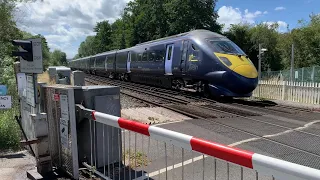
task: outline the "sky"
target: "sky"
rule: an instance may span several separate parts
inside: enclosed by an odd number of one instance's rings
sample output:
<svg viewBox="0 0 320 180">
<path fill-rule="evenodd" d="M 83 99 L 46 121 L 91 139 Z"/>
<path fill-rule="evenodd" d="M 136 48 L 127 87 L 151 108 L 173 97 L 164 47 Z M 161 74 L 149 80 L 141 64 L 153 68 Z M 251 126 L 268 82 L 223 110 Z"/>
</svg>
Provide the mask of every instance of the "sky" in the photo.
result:
<svg viewBox="0 0 320 180">
<path fill-rule="evenodd" d="M 77 53 L 78 48 L 81 42 L 89 35 L 94 35 L 93 29 L 97 21 L 108 20 L 113 23 L 120 15 L 128 0 L 45 0 L 37 1 L 29 3 L 19 3 L 14 14 L 19 28 L 33 34 L 43 34 L 47 40 L 50 50 L 59 49 L 67 53 L 67 58 L 73 58 Z M 215 9 L 218 13 L 219 17 L 217 21 L 220 23 L 225 24 L 224 31 L 228 30 L 230 24 L 247 23 L 255 24 L 258 23 L 264 23 L 271 24 L 277 22 L 280 26 L 278 31 L 283 32 L 287 31 L 287 25 L 291 29 L 298 26 L 298 20 L 303 19 L 308 20 L 310 14 L 313 13 L 317 14 L 320 13 L 320 0 L 219 0 L 216 5 Z"/>
</svg>

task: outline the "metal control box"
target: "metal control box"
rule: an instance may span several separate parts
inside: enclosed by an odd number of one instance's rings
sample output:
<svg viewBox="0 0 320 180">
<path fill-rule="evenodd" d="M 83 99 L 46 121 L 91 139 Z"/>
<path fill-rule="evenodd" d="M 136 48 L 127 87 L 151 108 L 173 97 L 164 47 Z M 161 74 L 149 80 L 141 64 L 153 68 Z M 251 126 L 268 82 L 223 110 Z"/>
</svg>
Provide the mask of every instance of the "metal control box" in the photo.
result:
<svg viewBox="0 0 320 180">
<path fill-rule="evenodd" d="M 94 160 L 94 164 L 98 169 L 104 165 L 104 161 L 111 163 L 121 162 L 121 159 L 119 159 L 119 150 L 121 153 L 121 136 L 120 129 L 112 127 L 108 127 L 102 124 L 93 122 L 91 124 L 91 133 L 95 131 L 95 136 L 93 141 L 90 140 L 90 121 L 93 120 L 83 119 L 77 119 L 77 127 L 79 154 L 79 162 L 90 162 L 91 150 L 94 150 L 93 156 Z M 80 104 L 89 109 L 95 109 L 96 111 L 116 116 L 120 116 L 120 88 L 113 86 L 82 86 L 82 89 L 75 89 L 75 100 L 76 104 Z M 103 153 L 103 149 L 108 149 L 113 154 L 109 155 L 109 160 L 107 160 L 107 152 Z M 112 147 L 107 147 L 108 142 L 112 142 Z"/>
<path fill-rule="evenodd" d="M 120 88 L 112 86 L 75 86 L 58 84 L 50 86 L 43 86 L 45 101 L 44 111 L 47 112 L 48 122 L 50 155 L 54 166 L 61 168 L 77 179 L 79 175 L 78 171 L 83 162 L 86 162 L 97 168 L 100 168 L 106 165 L 105 162 L 114 163 L 121 162 L 122 155 L 119 156 L 119 151 L 121 154 L 121 130 L 116 128 L 111 127 L 95 122 L 91 119 L 82 118 L 78 118 L 76 108 L 76 104 L 80 104 L 87 108 L 112 115 L 120 116 Z M 111 150 L 109 156 L 102 150 L 108 148 Z M 108 142 L 112 142 L 112 147 L 108 147 Z M 94 164 L 90 163 L 94 161 Z"/>
<path fill-rule="evenodd" d="M 74 90 L 75 90 L 72 86 L 62 85 L 55 85 L 53 86 L 44 86 L 44 95 L 45 101 L 44 110 L 47 114 L 48 123 L 49 147 L 50 154 L 53 166 L 60 168 L 68 173 L 77 180 L 79 176 L 79 169 L 78 152 L 77 139 L 75 107 Z"/>
</svg>

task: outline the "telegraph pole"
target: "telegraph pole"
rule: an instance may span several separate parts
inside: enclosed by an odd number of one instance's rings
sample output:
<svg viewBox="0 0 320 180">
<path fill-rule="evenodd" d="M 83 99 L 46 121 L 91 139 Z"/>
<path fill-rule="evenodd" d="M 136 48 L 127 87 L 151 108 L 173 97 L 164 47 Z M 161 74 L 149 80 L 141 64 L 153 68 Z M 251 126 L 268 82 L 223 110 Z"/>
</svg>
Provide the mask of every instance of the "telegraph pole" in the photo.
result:
<svg viewBox="0 0 320 180">
<path fill-rule="evenodd" d="M 291 62 L 290 77 L 290 81 L 294 81 L 294 76 L 293 78 L 294 70 L 294 44 L 292 44 L 291 55 Z"/>
<path fill-rule="evenodd" d="M 259 42 L 259 47 L 258 62 L 258 81 L 262 80 L 261 79 L 261 74 L 262 72 L 261 73 L 262 66 L 261 68 L 262 64 L 261 66 L 262 62 L 262 54 L 266 51 L 268 50 L 266 48 L 262 48 L 262 44 L 260 43 Z M 259 88 L 259 97 L 261 97 L 260 89 L 260 85 Z"/>
<path fill-rule="evenodd" d="M 259 48 L 258 63 L 258 80 L 261 80 L 261 46 L 263 45 L 259 44 Z"/>
<path fill-rule="evenodd" d="M 258 61 L 259 59 L 258 64 L 258 79 L 261 80 L 261 72 L 262 66 L 261 68 L 262 58 L 262 54 L 268 50 L 266 48 L 262 48 L 262 44 L 259 44 L 259 50 Z"/>
</svg>

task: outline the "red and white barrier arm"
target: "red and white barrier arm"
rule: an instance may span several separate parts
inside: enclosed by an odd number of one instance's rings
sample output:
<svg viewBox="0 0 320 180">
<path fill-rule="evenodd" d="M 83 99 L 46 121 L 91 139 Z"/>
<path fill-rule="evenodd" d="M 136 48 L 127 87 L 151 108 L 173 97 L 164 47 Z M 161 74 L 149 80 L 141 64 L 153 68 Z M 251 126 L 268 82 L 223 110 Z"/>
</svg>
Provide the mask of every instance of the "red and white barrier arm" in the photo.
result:
<svg viewBox="0 0 320 180">
<path fill-rule="evenodd" d="M 147 125 L 142 123 L 102 113 L 93 111 L 92 116 L 95 121 L 98 122 L 115 127 L 124 129 L 145 135 L 157 140 L 161 141 L 186 149 L 195 151 L 239 165 L 256 170 L 258 173 L 274 177 L 275 179 L 284 180 L 320 180 L 320 170 L 315 169 L 270 157 L 247 151 L 212 142 L 184 134 L 154 126 Z"/>
</svg>

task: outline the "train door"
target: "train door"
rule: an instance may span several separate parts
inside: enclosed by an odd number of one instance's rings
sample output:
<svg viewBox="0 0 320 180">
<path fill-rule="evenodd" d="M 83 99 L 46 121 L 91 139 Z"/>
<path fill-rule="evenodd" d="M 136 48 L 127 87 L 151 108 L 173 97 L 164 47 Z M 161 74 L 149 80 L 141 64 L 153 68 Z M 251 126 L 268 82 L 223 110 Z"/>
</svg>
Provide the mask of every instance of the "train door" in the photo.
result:
<svg viewBox="0 0 320 180">
<path fill-rule="evenodd" d="M 188 48 L 188 42 L 189 42 L 188 40 L 184 40 L 182 45 L 181 60 L 180 68 L 183 75 L 186 73 L 187 66 Z"/>
<path fill-rule="evenodd" d="M 172 75 L 172 65 L 173 55 L 174 45 L 172 44 L 168 45 L 167 46 L 166 51 L 165 66 L 165 74 L 168 75 Z"/>
<path fill-rule="evenodd" d="M 128 52 L 127 57 L 127 63 L 126 67 L 127 69 L 127 73 L 130 73 L 131 72 L 130 68 L 131 62 L 131 52 Z"/>
<path fill-rule="evenodd" d="M 105 61 L 104 68 L 107 73 L 108 69 L 107 71 L 108 67 L 108 57 L 106 55 L 105 59 L 104 63 Z"/>
</svg>

